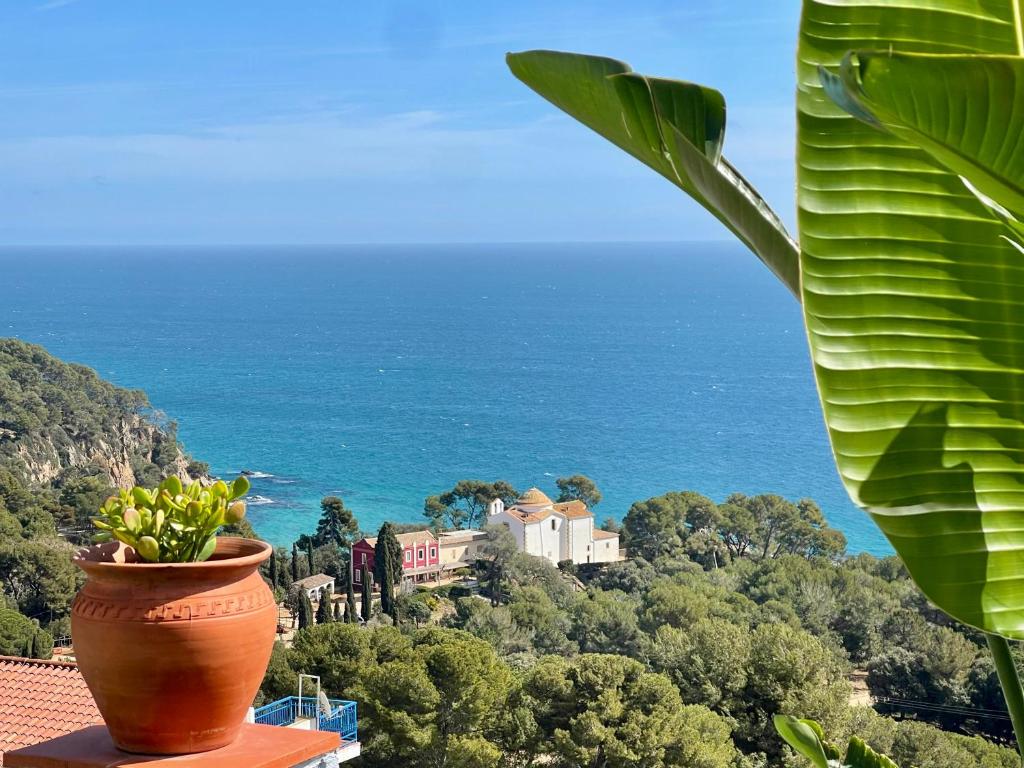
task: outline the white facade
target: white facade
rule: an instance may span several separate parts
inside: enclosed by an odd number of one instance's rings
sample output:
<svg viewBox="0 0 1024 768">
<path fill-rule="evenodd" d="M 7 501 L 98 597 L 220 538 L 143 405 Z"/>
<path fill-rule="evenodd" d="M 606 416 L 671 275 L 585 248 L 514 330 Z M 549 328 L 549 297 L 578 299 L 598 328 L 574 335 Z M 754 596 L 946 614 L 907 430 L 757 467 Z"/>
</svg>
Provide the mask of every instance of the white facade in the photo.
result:
<svg viewBox="0 0 1024 768">
<path fill-rule="evenodd" d="M 555 564 L 566 559 L 578 564 L 619 561 L 618 535 L 594 529 L 593 515 L 581 501 L 555 503 L 538 489 L 532 487 L 507 509 L 500 499 L 493 500 L 488 508 L 490 524 L 505 524 L 514 536 L 520 550 L 528 554 L 545 558 Z"/>
</svg>

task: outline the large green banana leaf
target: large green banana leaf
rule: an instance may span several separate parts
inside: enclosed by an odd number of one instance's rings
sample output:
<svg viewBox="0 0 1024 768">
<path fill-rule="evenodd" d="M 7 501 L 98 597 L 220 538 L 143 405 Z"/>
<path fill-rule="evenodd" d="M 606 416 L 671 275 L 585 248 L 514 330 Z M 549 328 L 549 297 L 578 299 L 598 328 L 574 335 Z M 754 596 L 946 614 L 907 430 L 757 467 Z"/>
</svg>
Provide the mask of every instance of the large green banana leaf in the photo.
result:
<svg viewBox="0 0 1024 768">
<path fill-rule="evenodd" d="M 815 768 L 899 768 L 891 759 L 877 753 L 858 737 L 851 738 L 844 757 L 836 746 L 826 741 L 824 733 L 820 725 L 815 721 L 780 715 L 776 715 L 773 719 L 777 731 L 796 752 L 809 760 Z"/>
<path fill-rule="evenodd" d="M 1024 636 L 1024 258 L 1011 241 L 1013 233 L 981 200 L 987 195 L 1012 207 L 1014 178 L 999 174 L 1018 168 L 1008 115 L 1024 107 L 1024 101 L 994 104 L 991 91 L 968 86 L 953 62 L 912 78 L 903 58 L 878 67 L 884 55 L 863 53 L 848 61 L 843 79 L 859 120 L 832 101 L 823 89 L 819 67 L 837 69 L 849 51 L 871 49 L 897 53 L 1019 55 L 1022 35 L 1019 8 L 1010 0 L 808 0 L 804 5 L 798 55 L 798 212 L 801 240 L 802 299 L 816 377 L 838 469 L 852 497 L 872 515 L 902 557 L 919 586 L 935 603 L 961 621 L 1013 638 Z M 880 84 L 886 69 L 904 74 Z M 907 99 L 918 99 L 917 110 L 907 108 Z"/>
<path fill-rule="evenodd" d="M 511 71 L 532 89 L 684 190 L 720 220 L 765 263 L 796 296 L 798 292 L 798 250 L 779 219 L 758 193 L 721 154 L 725 128 L 725 101 L 716 90 L 689 83 L 638 76 L 623 62 L 601 57 L 545 51 L 530 51 L 507 56 Z"/>
<path fill-rule="evenodd" d="M 1020 139 L 1024 129 L 1024 58 L 1004 56 L 968 56 L 890 53 L 889 52 L 849 52 L 841 64 L 841 77 L 825 71 L 824 84 L 831 98 L 857 117 L 924 150 L 944 167 L 962 176 L 994 211 L 1020 234 L 1024 217 L 1024 143 Z M 984 110 L 979 109 L 978 98 L 984 98 Z"/>
<path fill-rule="evenodd" d="M 1011 638 L 1024 638 L 1024 255 L 1019 251 L 1021 167 L 1019 63 L 1009 60 L 1024 51 L 1021 8 L 1012 0 L 805 0 L 798 52 L 798 210 L 800 229 L 800 287 L 815 373 L 838 468 L 851 497 L 872 515 L 904 560 L 918 584 L 935 603 L 962 621 Z M 716 92 L 694 86 L 639 77 L 617 61 L 535 51 L 509 57 L 511 69 L 532 88 L 675 182 L 730 226 L 779 275 L 789 275 L 793 259 L 762 243 L 788 240 L 770 215 L 735 217 L 732 210 L 767 210 L 743 185 L 719 199 L 707 194 L 708 179 L 733 178 L 719 153 L 724 126 Z M 946 55 L 957 59 L 923 61 L 903 54 Z M 833 74 L 851 50 L 838 85 Z M 967 62 L 962 57 L 980 55 L 1005 58 Z M 824 92 L 822 78 L 827 81 L 842 107 Z"/>
</svg>

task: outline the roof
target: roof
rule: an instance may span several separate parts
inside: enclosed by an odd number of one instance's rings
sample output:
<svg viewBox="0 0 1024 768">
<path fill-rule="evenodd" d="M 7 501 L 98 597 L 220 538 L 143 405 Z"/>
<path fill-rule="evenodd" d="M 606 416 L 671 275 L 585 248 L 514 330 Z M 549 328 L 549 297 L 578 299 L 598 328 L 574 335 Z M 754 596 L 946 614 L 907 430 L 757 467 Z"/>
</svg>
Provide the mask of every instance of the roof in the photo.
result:
<svg viewBox="0 0 1024 768">
<path fill-rule="evenodd" d="M 488 532 L 474 529 L 466 529 L 464 530 L 458 530 L 441 532 L 438 537 L 439 541 L 441 542 L 442 546 L 487 538 Z"/>
<path fill-rule="evenodd" d="M 536 487 L 531 487 L 517 499 L 514 506 L 533 506 L 537 505 L 550 506 L 554 503 L 549 497 Z"/>
<path fill-rule="evenodd" d="M 100 714 L 75 663 L 0 656 L 0 766 L 3 762 L 3 753 L 58 737 L 103 722 Z"/>
<path fill-rule="evenodd" d="M 566 517 L 570 519 L 579 519 L 593 516 L 593 513 L 589 510 L 584 502 L 580 500 L 573 500 L 566 502 L 553 504 L 555 510 L 562 513 Z"/>
<path fill-rule="evenodd" d="M 407 533 L 397 534 L 396 537 L 403 547 L 421 543 L 437 541 L 434 536 L 429 530 L 423 530 Z"/>
<path fill-rule="evenodd" d="M 619 539 L 619 533 L 615 532 L 611 532 L 600 529 L 595 529 L 593 532 L 593 540 L 606 539 Z"/>
<path fill-rule="evenodd" d="M 322 573 L 318 573 L 293 582 L 293 586 L 308 590 L 325 586 L 334 582 L 335 578 Z"/>
<path fill-rule="evenodd" d="M 513 506 L 506 510 L 513 514 L 525 523 L 533 523 L 541 521 L 549 517 L 555 511 L 550 507 L 534 511 Z"/>
<path fill-rule="evenodd" d="M 400 544 L 404 547 L 436 540 L 433 534 L 428 530 L 423 530 L 396 534 L 396 538 Z M 370 546 L 375 548 L 378 538 L 376 537 L 368 537 L 361 540 Z"/>
<path fill-rule="evenodd" d="M 593 514 L 582 500 L 577 500 L 555 503 L 545 494 L 537 488 L 532 488 L 527 491 L 511 506 L 505 510 L 513 514 L 525 523 L 536 523 L 544 520 L 553 514 L 558 514 L 568 519 L 579 519 L 592 518 Z"/>
</svg>

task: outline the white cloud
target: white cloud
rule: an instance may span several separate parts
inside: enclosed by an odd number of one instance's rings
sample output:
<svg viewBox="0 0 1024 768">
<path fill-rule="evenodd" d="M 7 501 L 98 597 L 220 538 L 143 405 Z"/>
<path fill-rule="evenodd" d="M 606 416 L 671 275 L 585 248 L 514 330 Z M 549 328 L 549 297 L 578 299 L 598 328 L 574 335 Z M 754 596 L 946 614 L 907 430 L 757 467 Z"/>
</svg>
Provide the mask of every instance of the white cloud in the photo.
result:
<svg viewBox="0 0 1024 768">
<path fill-rule="evenodd" d="M 229 125 L 187 133 L 145 133 L 114 135 L 74 135 L 0 140 L 0 173 L 7 179 L 42 185 L 75 183 L 101 177 L 112 183 L 127 181 L 188 179 L 231 182 L 275 182 L 365 178 L 402 180 L 412 177 L 456 178 L 466 176 L 522 178 L 523 174 L 539 168 L 580 170 L 580 161 L 596 151 L 604 155 L 601 162 L 587 172 L 599 175 L 617 174 L 622 166 L 612 148 L 599 147 L 602 142 L 563 117 L 548 117 L 523 125 L 489 128 L 463 128 L 455 117 L 429 110 L 374 117 L 351 113 L 336 113 L 247 124 Z M 566 145 L 576 150 L 566 154 Z"/>
<path fill-rule="evenodd" d="M 55 10 L 78 2 L 80 0 L 49 0 L 35 7 L 35 11 L 46 11 Z"/>
</svg>

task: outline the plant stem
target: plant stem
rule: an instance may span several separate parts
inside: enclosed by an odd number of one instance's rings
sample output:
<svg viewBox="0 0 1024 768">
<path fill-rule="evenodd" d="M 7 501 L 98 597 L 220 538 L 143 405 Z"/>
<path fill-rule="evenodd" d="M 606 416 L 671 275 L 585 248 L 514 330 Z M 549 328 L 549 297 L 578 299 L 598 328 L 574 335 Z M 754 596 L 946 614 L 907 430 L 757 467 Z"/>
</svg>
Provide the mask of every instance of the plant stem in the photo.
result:
<svg viewBox="0 0 1024 768">
<path fill-rule="evenodd" d="M 993 657 L 994 663 L 1003 692 L 1015 734 L 1018 746 L 1018 752 L 1024 749 L 1024 694 L 1017 668 L 1011 653 L 1009 641 L 1000 635 L 986 634 L 987 640 Z"/>
</svg>

